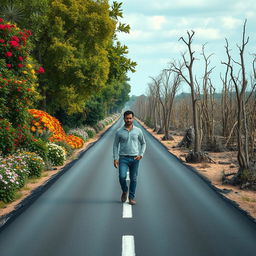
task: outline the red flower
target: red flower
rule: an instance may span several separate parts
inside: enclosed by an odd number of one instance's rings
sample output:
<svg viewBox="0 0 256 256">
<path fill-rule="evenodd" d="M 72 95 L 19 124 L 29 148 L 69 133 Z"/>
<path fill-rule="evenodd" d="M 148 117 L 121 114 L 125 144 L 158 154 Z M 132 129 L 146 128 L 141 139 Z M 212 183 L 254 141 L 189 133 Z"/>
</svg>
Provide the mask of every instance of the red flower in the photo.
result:
<svg viewBox="0 0 256 256">
<path fill-rule="evenodd" d="M 7 69 L 8 68 L 11 68 L 13 66 L 10 64 L 6 64 Z"/>
<path fill-rule="evenodd" d="M 0 39 L 0 43 L 4 43 L 4 40 L 2 39 Z"/>
<path fill-rule="evenodd" d="M 45 71 L 43 67 L 41 65 L 40 68 L 37 70 L 35 71 L 38 73 L 44 73 Z"/>
<path fill-rule="evenodd" d="M 11 57 L 12 56 L 12 52 L 6 52 L 5 54 L 7 57 Z"/>
<path fill-rule="evenodd" d="M 1 17 L 0 19 L 0 23 L 2 23 L 4 21 Z"/>
<path fill-rule="evenodd" d="M 24 60 L 22 56 L 20 56 L 18 57 L 20 61 L 23 61 Z"/>
<path fill-rule="evenodd" d="M 19 45 L 20 44 L 16 41 L 10 41 L 8 42 L 10 46 L 14 47 L 18 47 Z"/>
<path fill-rule="evenodd" d="M 20 63 L 16 66 L 18 66 L 18 68 L 22 68 L 22 64 Z"/>
<path fill-rule="evenodd" d="M 11 39 L 17 42 L 20 42 L 19 38 L 16 36 L 12 36 Z"/>
</svg>

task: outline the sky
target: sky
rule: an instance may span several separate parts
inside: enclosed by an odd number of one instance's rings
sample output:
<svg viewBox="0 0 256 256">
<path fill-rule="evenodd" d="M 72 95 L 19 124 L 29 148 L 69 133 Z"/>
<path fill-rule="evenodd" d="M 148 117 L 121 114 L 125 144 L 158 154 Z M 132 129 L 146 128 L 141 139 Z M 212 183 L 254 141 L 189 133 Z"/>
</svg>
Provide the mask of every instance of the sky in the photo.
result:
<svg viewBox="0 0 256 256">
<path fill-rule="evenodd" d="M 168 0 L 163 1 L 151 0 L 123 0 L 122 8 L 123 12 L 123 18 L 121 22 L 131 25 L 131 29 L 129 34 L 121 33 L 118 34 L 119 41 L 128 46 L 129 50 L 128 57 L 137 62 L 136 73 L 127 73 L 130 79 L 131 91 L 130 95 L 138 95 L 147 94 L 147 89 L 152 77 L 158 76 L 163 69 L 168 68 L 169 63 L 174 60 L 178 62 L 181 60 L 181 54 L 186 52 L 186 45 L 178 38 L 182 37 L 187 38 L 187 31 L 195 31 L 192 48 L 195 52 L 196 59 L 194 72 L 199 82 L 203 74 L 204 64 L 201 53 L 202 45 L 205 44 L 205 51 L 207 55 L 213 54 L 211 58 L 211 66 L 215 67 L 212 74 L 212 78 L 216 91 L 221 91 L 221 86 L 220 73 L 224 73 L 225 67 L 221 62 L 226 60 L 225 47 L 225 38 L 228 38 L 232 56 L 235 60 L 239 60 L 239 53 L 237 45 L 241 45 L 242 37 L 242 30 L 245 19 L 247 19 L 246 34 L 249 38 L 249 42 L 245 50 L 246 71 L 249 77 L 252 70 L 252 54 L 256 53 L 256 7 L 255 0 L 178 0 L 174 1 Z M 180 89 L 180 92 L 189 92 L 189 86 L 184 84 Z"/>
</svg>

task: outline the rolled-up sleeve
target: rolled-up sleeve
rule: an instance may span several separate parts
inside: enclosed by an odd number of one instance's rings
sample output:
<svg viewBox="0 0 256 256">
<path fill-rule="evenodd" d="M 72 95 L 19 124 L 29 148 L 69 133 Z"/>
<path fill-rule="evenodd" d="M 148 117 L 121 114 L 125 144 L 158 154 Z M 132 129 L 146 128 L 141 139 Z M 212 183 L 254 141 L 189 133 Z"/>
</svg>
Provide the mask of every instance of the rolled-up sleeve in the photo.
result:
<svg viewBox="0 0 256 256">
<path fill-rule="evenodd" d="M 118 160 L 119 157 L 118 152 L 119 141 L 119 137 L 118 133 L 116 133 L 113 145 L 113 156 L 114 160 Z"/>
<path fill-rule="evenodd" d="M 140 133 L 138 138 L 141 146 L 140 150 L 140 154 L 138 155 L 143 156 L 146 149 L 146 142 L 142 131 L 140 129 Z"/>
</svg>

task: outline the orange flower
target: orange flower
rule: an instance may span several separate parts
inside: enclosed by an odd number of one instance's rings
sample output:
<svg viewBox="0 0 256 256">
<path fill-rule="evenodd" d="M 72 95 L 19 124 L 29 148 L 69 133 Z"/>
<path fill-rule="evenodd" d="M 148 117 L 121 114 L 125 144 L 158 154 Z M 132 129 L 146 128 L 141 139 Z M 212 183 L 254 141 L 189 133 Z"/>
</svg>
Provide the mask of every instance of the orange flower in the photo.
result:
<svg viewBox="0 0 256 256">
<path fill-rule="evenodd" d="M 37 132 L 42 133 L 43 128 L 52 132 L 52 136 L 49 139 L 49 141 L 54 142 L 59 141 L 63 141 L 72 147 L 73 149 L 80 148 L 83 146 L 84 142 L 82 139 L 73 135 L 67 135 L 61 126 L 60 122 L 54 117 L 45 112 L 41 110 L 31 109 L 27 110 L 37 121 L 36 123 L 33 119 L 32 123 L 35 125 L 38 125 L 39 130 Z M 36 127 L 32 125 L 31 129 L 32 131 L 36 131 Z"/>
</svg>

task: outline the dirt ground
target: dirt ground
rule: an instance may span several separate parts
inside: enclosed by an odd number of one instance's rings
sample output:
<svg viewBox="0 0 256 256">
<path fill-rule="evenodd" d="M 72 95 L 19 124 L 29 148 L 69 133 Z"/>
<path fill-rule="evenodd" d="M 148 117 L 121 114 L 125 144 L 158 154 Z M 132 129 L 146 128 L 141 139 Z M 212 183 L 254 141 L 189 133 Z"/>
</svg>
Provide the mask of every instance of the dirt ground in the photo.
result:
<svg viewBox="0 0 256 256">
<path fill-rule="evenodd" d="M 26 184 L 19 192 L 20 195 L 18 200 L 16 200 L 8 204 L 7 204 L 2 208 L 0 208 L 0 217 L 5 215 L 9 213 L 14 210 L 17 205 L 24 199 L 28 196 L 30 195 L 33 190 L 47 182 L 51 177 L 62 170 L 65 165 L 66 165 L 78 157 L 78 154 L 87 149 L 90 144 L 96 141 L 100 138 L 101 134 L 105 132 L 113 123 L 109 125 L 108 125 L 93 138 L 89 139 L 84 145 L 83 148 L 76 150 L 73 154 L 69 159 L 65 161 L 64 165 L 53 168 L 54 170 L 45 171 L 42 173 L 42 177 L 39 178 L 31 182 Z"/>
<path fill-rule="evenodd" d="M 238 168 L 236 164 L 235 165 L 237 152 L 231 151 L 233 152 L 225 152 L 215 153 L 209 152 L 209 157 L 216 163 L 199 163 L 195 164 L 185 163 L 191 166 L 210 181 L 216 187 L 223 190 L 231 190 L 230 192 L 223 195 L 231 200 L 236 202 L 240 208 L 244 210 L 256 220 L 256 191 L 245 190 L 241 190 L 239 187 L 227 185 L 222 185 L 222 173 L 232 173 L 237 172 Z M 145 129 L 149 132 L 163 144 L 167 147 L 169 151 L 180 159 L 185 162 L 185 156 L 188 151 L 183 149 L 177 148 L 172 148 L 175 146 L 182 140 L 183 136 L 172 135 L 174 140 L 166 141 L 162 141 L 163 134 L 158 134 L 148 127 L 141 121 L 137 120 L 142 124 Z"/>
</svg>

